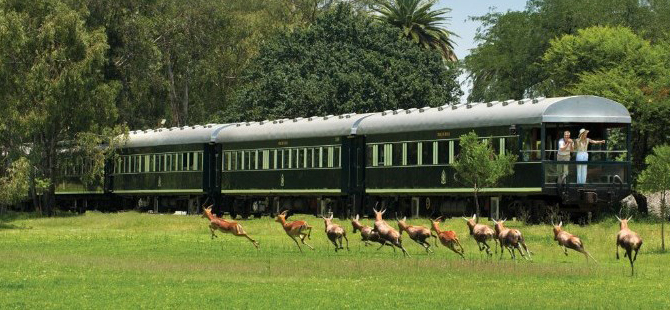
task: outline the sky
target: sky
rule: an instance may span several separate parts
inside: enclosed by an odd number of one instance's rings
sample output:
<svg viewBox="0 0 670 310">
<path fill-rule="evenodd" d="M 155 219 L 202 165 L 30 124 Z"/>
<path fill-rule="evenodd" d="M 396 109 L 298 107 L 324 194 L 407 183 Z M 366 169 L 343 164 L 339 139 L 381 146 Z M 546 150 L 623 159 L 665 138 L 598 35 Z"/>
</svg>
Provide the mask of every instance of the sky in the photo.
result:
<svg viewBox="0 0 670 310">
<path fill-rule="evenodd" d="M 480 16 L 486 14 L 492 9 L 497 12 L 505 12 L 509 10 L 518 11 L 525 9 L 526 0 L 439 0 L 436 8 L 440 8 L 447 7 L 453 10 L 448 14 L 451 18 L 450 24 L 446 27 L 451 31 L 457 34 L 460 38 L 455 38 L 455 52 L 458 58 L 462 59 L 469 54 L 469 50 L 475 47 L 474 37 L 477 29 L 481 24 L 474 21 L 468 20 L 470 16 Z M 468 85 L 462 85 L 461 87 L 466 94 L 461 98 L 461 102 L 465 102 L 468 94 Z M 459 80 L 462 84 L 466 77 L 462 76 Z"/>
</svg>

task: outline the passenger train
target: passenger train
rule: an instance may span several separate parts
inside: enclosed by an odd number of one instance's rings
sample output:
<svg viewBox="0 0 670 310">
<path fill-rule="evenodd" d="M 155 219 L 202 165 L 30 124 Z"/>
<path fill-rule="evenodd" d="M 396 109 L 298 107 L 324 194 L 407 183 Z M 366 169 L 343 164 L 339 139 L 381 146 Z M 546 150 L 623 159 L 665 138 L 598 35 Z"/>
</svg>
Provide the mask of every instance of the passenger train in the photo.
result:
<svg viewBox="0 0 670 310">
<path fill-rule="evenodd" d="M 422 216 L 473 214 L 473 189 L 459 182 L 452 166 L 459 154 L 459 136 L 474 131 L 500 154 L 512 153 L 518 156 L 513 175 L 502 180 L 498 187 L 482 189 L 481 204 L 484 214 L 492 217 L 513 216 L 523 210 L 539 216 L 549 208 L 558 207 L 563 211 L 581 214 L 596 212 L 628 195 L 631 190 L 631 118 L 626 108 L 618 102 L 595 96 L 575 96 L 473 103 L 386 111 L 375 113 L 351 114 L 198 126 L 178 127 L 131 131 L 116 160 L 106 162 L 104 184 L 82 185 L 74 168 L 56 186 L 59 201 L 85 209 L 112 207 L 119 209 L 137 208 L 159 212 L 185 211 L 198 212 L 201 204 L 213 204 L 218 213 L 229 212 L 233 217 L 270 214 L 286 209 L 304 213 L 321 214 L 332 212 L 342 217 L 358 214 L 370 214 L 373 206 L 378 202 L 399 215 Z M 589 162 L 559 162 L 570 167 L 566 178 L 561 177 L 556 157 L 559 140 L 568 129 L 575 139 L 581 127 L 590 130 L 590 138 L 607 140 L 606 144 L 589 146 Z M 577 184 L 577 164 L 587 164 L 587 183 Z"/>
</svg>

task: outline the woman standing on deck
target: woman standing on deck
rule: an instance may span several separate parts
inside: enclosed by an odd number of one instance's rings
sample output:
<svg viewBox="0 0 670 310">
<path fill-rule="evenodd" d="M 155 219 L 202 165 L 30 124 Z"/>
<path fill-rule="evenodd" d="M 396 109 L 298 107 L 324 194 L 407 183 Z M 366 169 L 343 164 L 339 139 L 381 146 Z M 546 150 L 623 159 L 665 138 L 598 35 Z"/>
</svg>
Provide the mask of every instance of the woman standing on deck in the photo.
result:
<svg viewBox="0 0 670 310">
<path fill-rule="evenodd" d="M 587 152 L 589 144 L 603 144 L 606 142 L 603 140 L 593 140 L 588 138 L 587 135 L 589 131 L 583 128 L 579 132 L 579 137 L 575 141 L 576 161 L 588 161 L 588 152 Z M 587 175 L 587 165 L 577 165 L 577 184 L 585 184 Z"/>
</svg>

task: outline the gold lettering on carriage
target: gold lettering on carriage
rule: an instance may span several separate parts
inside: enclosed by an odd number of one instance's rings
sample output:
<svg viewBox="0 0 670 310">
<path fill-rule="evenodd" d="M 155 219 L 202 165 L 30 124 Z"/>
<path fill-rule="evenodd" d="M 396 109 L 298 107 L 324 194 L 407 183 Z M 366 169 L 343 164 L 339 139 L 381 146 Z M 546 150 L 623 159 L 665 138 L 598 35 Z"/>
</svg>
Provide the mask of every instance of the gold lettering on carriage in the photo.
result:
<svg viewBox="0 0 670 310">
<path fill-rule="evenodd" d="M 288 141 L 278 141 L 278 146 L 287 146 L 289 144 Z"/>
<path fill-rule="evenodd" d="M 280 179 L 280 186 L 283 187 L 284 187 L 285 182 L 284 181 L 284 174 L 281 174 Z"/>
<path fill-rule="evenodd" d="M 448 131 L 443 131 L 441 132 L 437 132 L 437 137 L 440 138 L 450 137 L 450 132 Z"/>
</svg>

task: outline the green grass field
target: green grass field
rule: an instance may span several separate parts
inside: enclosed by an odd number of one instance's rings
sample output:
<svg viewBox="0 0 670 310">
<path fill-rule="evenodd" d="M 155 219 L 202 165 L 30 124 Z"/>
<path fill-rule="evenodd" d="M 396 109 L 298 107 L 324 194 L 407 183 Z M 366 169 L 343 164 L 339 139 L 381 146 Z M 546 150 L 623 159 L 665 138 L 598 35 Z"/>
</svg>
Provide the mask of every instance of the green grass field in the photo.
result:
<svg viewBox="0 0 670 310">
<path fill-rule="evenodd" d="M 614 241 L 619 225 L 613 220 L 584 227 L 569 224 L 565 229 L 580 237 L 599 264 L 587 263 L 582 255 L 573 251 L 566 257 L 554 242 L 550 227 L 545 225 L 526 226 L 510 221 L 507 226 L 521 229 L 534 256 L 532 261 L 511 261 L 507 253 L 501 260 L 480 254 L 462 219 L 456 218 L 442 224 L 442 228 L 456 231 L 466 251 L 466 261 L 442 246 L 432 255 L 427 255 L 421 247 L 404 236 L 404 244 L 412 256 L 408 259 L 388 248 L 364 247 L 358 234 L 351 234 L 350 222 L 343 223 L 348 232 L 351 251 L 334 252 L 325 235 L 321 218 L 295 214 L 290 220 L 302 219 L 314 226 L 311 243 L 317 249 L 301 254 L 277 223 L 267 217 L 241 222 L 249 234 L 260 242 L 261 249 L 257 250 L 245 239 L 227 235 L 211 240 L 205 219 L 194 216 L 157 215 L 133 213 L 105 214 L 89 212 L 82 216 L 39 218 L 18 217 L 0 222 L 0 309 L 61 308 L 66 309 L 119 308 L 216 308 L 229 309 L 252 308 L 411 308 L 530 308 L 604 308 L 608 309 L 637 308 L 670 309 L 670 255 L 660 252 L 660 224 L 631 222 L 631 228 L 642 235 L 644 243 L 636 264 L 636 275 L 631 277 L 627 260 L 616 261 Z M 428 220 L 409 220 L 410 224 L 428 225 Z"/>
</svg>

